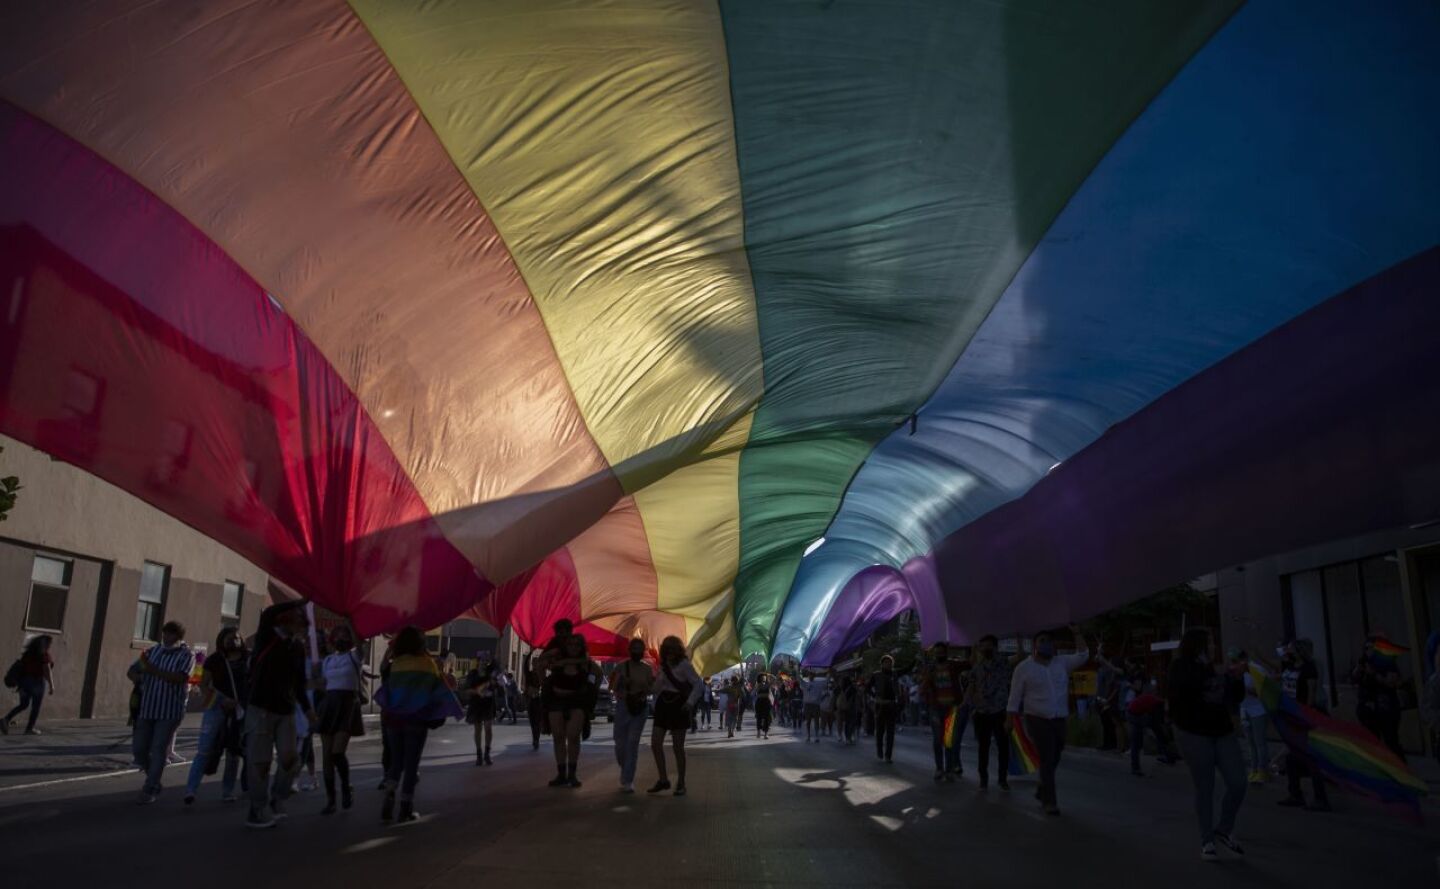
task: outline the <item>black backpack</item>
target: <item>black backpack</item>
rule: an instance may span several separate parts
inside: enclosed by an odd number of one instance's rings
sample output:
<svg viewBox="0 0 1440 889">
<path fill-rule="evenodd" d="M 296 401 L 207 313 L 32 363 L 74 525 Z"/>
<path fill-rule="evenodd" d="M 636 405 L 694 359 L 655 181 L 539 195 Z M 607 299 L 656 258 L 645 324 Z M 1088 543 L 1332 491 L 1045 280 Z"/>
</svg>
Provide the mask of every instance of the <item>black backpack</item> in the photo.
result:
<svg viewBox="0 0 1440 889">
<path fill-rule="evenodd" d="M 10 666 L 4 675 L 3 682 L 5 687 L 13 689 L 18 687 L 21 678 L 23 674 L 23 667 L 22 660 L 17 658 Z"/>
</svg>

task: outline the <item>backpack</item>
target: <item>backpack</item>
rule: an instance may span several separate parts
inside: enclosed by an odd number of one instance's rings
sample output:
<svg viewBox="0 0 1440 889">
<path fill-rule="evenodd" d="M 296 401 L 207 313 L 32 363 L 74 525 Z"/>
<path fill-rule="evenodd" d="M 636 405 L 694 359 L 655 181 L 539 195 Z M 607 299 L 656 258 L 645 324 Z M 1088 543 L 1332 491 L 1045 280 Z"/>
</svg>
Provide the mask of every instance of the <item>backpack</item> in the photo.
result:
<svg viewBox="0 0 1440 889">
<path fill-rule="evenodd" d="M 9 667 L 3 677 L 4 687 L 13 689 L 18 687 L 21 678 L 23 674 L 23 667 L 22 660 L 17 658 Z"/>
</svg>

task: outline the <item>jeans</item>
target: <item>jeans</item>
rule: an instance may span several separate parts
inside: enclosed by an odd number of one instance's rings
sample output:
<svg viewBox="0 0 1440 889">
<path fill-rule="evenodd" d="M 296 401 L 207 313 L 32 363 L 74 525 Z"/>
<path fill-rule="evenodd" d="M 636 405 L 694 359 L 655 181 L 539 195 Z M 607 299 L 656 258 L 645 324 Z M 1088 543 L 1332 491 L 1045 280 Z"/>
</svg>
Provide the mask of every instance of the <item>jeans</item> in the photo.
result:
<svg viewBox="0 0 1440 889">
<path fill-rule="evenodd" d="M 1127 724 L 1129 728 L 1130 744 L 1130 755 L 1132 771 L 1137 773 L 1142 769 L 1140 765 L 1144 733 L 1147 728 L 1151 730 L 1156 740 L 1158 749 L 1162 758 L 1169 758 L 1169 745 L 1162 731 L 1158 711 L 1150 713 L 1139 715 L 1127 714 Z"/>
<path fill-rule="evenodd" d="M 893 759 L 893 753 L 896 727 L 897 709 L 895 704 L 877 703 L 875 707 L 875 733 L 877 757 L 888 760 Z"/>
<path fill-rule="evenodd" d="M 246 729 L 247 735 L 246 752 L 250 805 L 256 811 L 262 811 L 270 804 L 270 769 L 272 761 L 278 755 L 274 784 L 278 789 L 277 796 L 281 798 L 288 794 L 291 781 L 298 767 L 297 742 L 294 712 L 278 713 L 252 706 L 246 712 Z"/>
<path fill-rule="evenodd" d="M 700 723 L 707 728 L 711 725 L 713 705 L 711 702 L 702 700 L 697 710 Z"/>
<path fill-rule="evenodd" d="M 241 759 L 236 752 L 226 749 L 225 740 L 227 725 L 227 712 L 217 705 L 205 711 L 202 718 L 197 752 L 190 768 L 185 792 L 189 796 L 196 795 L 211 756 L 225 756 L 225 765 L 222 781 L 222 793 L 227 796 L 233 793 Z"/>
<path fill-rule="evenodd" d="M 1056 773 L 1065 742 L 1066 718 L 1062 717 L 1052 718 L 1025 716 L 1025 725 L 1027 733 L 1034 744 L 1039 760 L 1039 795 L 1041 802 L 1049 806 L 1057 805 L 1056 780 Z"/>
<path fill-rule="evenodd" d="M 7 723 L 14 717 L 23 711 L 28 707 L 30 710 L 25 731 L 32 731 L 36 724 L 46 690 L 46 682 L 44 678 L 36 677 L 22 677 L 18 683 L 19 703 L 5 715 L 3 721 Z"/>
<path fill-rule="evenodd" d="M 945 715 L 948 711 L 941 708 L 931 708 L 930 717 L 930 725 L 932 733 L 932 748 L 937 772 L 947 772 L 956 769 L 959 765 L 958 750 L 954 747 L 946 747 L 944 743 L 944 729 Z"/>
<path fill-rule="evenodd" d="M 613 732 L 614 737 L 616 761 L 620 768 L 620 782 L 627 785 L 633 783 L 637 766 L 640 746 L 646 722 L 646 714 L 643 709 L 638 715 L 631 715 L 622 699 L 616 708 Z"/>
<path fill-rule="evenodd" d="M 146 793 L 157 794 L 161 791 L 163 773 L 168 764 L 168 755 L 171 742 L 182 720 L 178 717 L 171 719 L 141 718 L 137 720 L 132 738 L 134 759 L 146 776 L 143 789 Z"/>
<path fill-rule="evenodd" d="M 1250 768 L 1254 771 L 1267 771 L 1270 764 L 1266 734 L 1268 723 L 1268 713 L 1243 717 L 1243 721 L 1250 754 Z"/>
<path fill-rule="evenodd" d="M 1195 734 L 1177 729 L 1177 741 L 1188 766 L 1195 786 L 1195 804 L 1202 845 L 1211 842 L 1214 833 L 1232 834 L 1237 813 L 1246 793 L 1246 779 L 1243 759 L 1238 741 L 1233 734 L 1214 737 Z M 1225 787 L 1219 823 L 1213 821 L 1215 773 L 1218 769 Z"/>
<path fill-rule="evenodd" d="M 398 785 L 401 802 L 413 801 L 421 758 L 428 735 L 428 728 L 422 723 L 406 723 L 384 725 L 384 732 L 390 740 L 392 756 L 386 775 L 392 793 Z"/>
<path fill-rule="evenodd" d="M 997 763 L 997 775 L 1002 783 L 1008 782 L 1010 744 L 1004 725 L 1006 713 L 1002 711 L 993 713 L 984 713 L 978 712 L 974 714 L 974 730 L 978 748 L 978 762 L 979 774 L 982 782 L 988 781 L 989 754 L 992 742 L 995 746 Z"/>
</svg>

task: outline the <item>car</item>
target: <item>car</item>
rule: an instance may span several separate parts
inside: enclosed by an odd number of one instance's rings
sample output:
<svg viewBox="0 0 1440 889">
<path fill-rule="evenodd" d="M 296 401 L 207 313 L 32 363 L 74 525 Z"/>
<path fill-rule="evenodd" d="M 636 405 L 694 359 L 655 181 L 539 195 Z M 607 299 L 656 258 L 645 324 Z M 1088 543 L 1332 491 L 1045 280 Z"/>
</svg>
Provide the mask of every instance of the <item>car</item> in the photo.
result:
<svg viewBox="0 0 1440 889">
<path fill-rule="evenodd" d="M 593 718 L 598 721 L 603 715 L 607 722 L 613 723 L 615 718 L 615 704 L 614 695 L 608 685 L 602 683 L 597 695 Z"/>
</svg>

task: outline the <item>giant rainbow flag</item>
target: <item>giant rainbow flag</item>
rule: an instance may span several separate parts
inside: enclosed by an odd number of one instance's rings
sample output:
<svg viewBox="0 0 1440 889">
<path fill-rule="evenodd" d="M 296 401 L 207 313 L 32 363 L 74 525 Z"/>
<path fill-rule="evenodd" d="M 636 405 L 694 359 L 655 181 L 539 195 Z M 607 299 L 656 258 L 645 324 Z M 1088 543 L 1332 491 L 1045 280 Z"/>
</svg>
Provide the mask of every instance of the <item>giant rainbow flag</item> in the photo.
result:
<svg viewBox="0 0 1440 889">
<path fill-rule="evenodd" d="M 471 613 L 536 641 L 566 615 L 603 651 L 630 636 L 681 635 L 706 669 L 764 652 L 825 664 L 904 608 L 917 609 L 926 642 L 1064 623 L 1235 560 L 1360 531 L 1426 520 L 1440 496 L 1440 377 L 1432 354 L 1440 317 L 1440 8 L 1431 2 L 1132 0 L 1096 5 L 1060 0 L 350 0 L 55 0 L 0 9 L 0 431 L 104 478 L 217 539 L 369 633 Z"/>
</svg>

